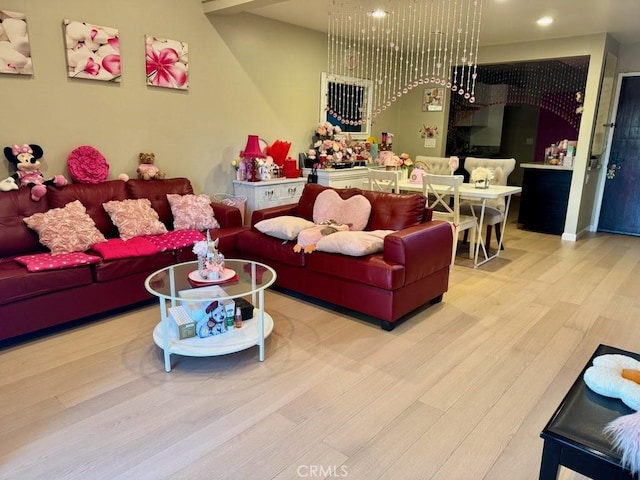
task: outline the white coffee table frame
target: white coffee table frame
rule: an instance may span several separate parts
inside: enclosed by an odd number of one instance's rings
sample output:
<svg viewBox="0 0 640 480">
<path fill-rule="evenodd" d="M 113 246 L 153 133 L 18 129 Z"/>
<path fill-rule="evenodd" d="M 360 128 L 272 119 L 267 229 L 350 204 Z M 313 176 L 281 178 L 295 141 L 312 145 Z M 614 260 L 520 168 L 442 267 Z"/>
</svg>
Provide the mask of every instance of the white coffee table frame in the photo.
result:
<svg viewBox="0 0 640 480">
<path fill-rule="evenodd" d="M 223 355 L 240 351 L 257 345 L 259 349 L 259 360 L 264 362 L 265 354 L 264 340 L 271 334 L 274 325 L 272 317 L 264 311 L 264 290 L 274 283 L 277 276 L 275 271 L 270 267 L 261 263 L 247 260 L 228 259 L 225 266 L 234 270 L 238 275 L 238 281 L 218 284 L 228 294 L 225 296 L 198 297 L 199 301 L 232 299 L 251 295 L 254 312 L 253 318 L 243 322 L 243 327 L 226 333 L 204 338 L 194 337 L 180 340 L 176 328 L 170 324 L 169 308 L 174 307 L 181 301 L 193 301 L 192 297 L 184 298 L 180 297 L 179 291 L 193 288 L 187 278 L 188 273 L 198 268 L 196 261 L 182 263 L 165 267 L 152 273 L 145 279 L 145 288 L 151 293 L 159 298 L 160 314 L 160 321 L 153 330 L 153 340 L 164 352 L 165 371 L 171 372 L 171 354 L 199 357 Z M 245 266 L 249 266 L 249 272 L 245 272 Z M 262 270 L 258 275 L 257 268 Z"/>
</svg>

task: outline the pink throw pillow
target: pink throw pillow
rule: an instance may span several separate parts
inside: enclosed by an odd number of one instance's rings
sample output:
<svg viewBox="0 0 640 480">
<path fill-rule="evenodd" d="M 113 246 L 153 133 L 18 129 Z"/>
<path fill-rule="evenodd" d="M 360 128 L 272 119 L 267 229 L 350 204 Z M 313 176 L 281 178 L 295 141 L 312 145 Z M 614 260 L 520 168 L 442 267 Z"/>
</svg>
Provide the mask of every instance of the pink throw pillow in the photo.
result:
<svg viewBox="0 0 640 480">
<path fill-rule="evenodd" d="M 189 246 L 193 246 L 196 242 L 205 240 L 206 238 L 204 234 L 197 230 L 173 230 L 161 235 L 159 235 L 144 237 L 152 243 L 161 251 L 173 250 Z"/>
<path fill-rule="evenodd" d="M 345 200 L 341 198 L 335 190 L 328 189 L 318 194 L 313 209 L 313 221 L 317 224 L 330 221 L 341 224 L 350 224 L 350 230 L 355 231 L 364 230 L 368 223 L 371 212 L 371 204 L 368 199 L 361 195 L 355 195 Z"/>
<path fill-rule="evenodd" d="M 72 252 L 56 255 L 49 253 L 44 253 L 19 256 L 14 258 L 15 261 L 25 266 L 29 272 L 35 272 L 59 269 L 68 268 L 96 263 L 101 260 L 99 257 L 81 252 Z"/>
<path fill-rule="evenodd" d="M 56 255 L 73 252 L 81 252 L 86 250 L 96 243 L 106 241 L 105 237 L 97 228 L 93 220 L 86 212 L 86 208 L 78 199 L 60 208 L 54 208 L 42 213 L 37 213 L 23 219 L 27 226 L 37 232 L 39 236 L 40 243 L 50 249 L 52 254 Z"/>
<path fill-rule="evenodd" d="M 174 218 L 173 224 L 175 230 L 184 230 L 193 229 L 201 231 L 208 229 L 213 229 L 220 228 L 219 222 L 215 219 L 213 210 L 211 206 L 211 200 L 209 196 L 205 194 L 195 195 L 189 194 L 185 195 L 171 194 L 167 194 L 167 198 Z"/>
<path fill-rule="evenodd" d="M 137 236 L 162 234 L 167 232 L 165 225 L 160 221 L 157 213 L 151 206 L 150 200 L 146 198 L 140 199 L 127 199 L 119 201 L 114 200 L 102 204 L 103 206 L 118 229 L 120 236 L 123 240 L 128 240 Z"/>
</svg>

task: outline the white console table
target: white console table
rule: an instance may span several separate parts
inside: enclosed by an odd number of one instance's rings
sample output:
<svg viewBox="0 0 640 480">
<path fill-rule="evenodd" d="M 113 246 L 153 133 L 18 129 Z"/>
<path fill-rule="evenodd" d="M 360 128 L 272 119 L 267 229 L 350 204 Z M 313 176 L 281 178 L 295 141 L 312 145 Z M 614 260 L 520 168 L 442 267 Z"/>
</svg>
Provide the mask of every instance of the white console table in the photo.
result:
<svg viewBox="0 0 640 480">
<path fill-rule="evenodd" d="M 234 195 L 239 196 L 243 196 L 247 198 L 245 220 L 245 224 L 250 224 L 253 211 L 265 208 L 293 203 L 297 203 L 302 193 L 306 180 L 306 176 L 295 178 L 282 178 L 256 182 L 234 180 Z"/>
<path fill-rule="evenodd" d="M 355 167 L 343 169 L 317 169 L 318 179 L 318 184 L 335 188 L 353 188 L 368 189 L 368 171 L 367 167 Z M 308 167 L 303 170 L 303 177 L 306 179 L 311 171 Z"/>
</svg>

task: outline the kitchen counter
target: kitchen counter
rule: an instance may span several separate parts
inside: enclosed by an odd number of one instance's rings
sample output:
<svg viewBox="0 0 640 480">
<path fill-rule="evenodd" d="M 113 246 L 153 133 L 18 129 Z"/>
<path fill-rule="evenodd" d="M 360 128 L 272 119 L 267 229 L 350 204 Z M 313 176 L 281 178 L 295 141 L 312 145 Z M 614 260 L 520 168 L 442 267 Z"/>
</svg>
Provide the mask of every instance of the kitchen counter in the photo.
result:
<svg viewBox="0 0 640 480">
<path fill-rule="evenodd" d="M 573 169 L 569 167 L 547 165 L 540 163 L 526 163 L 521 165 L 524 169 L 523 175 L 521 200 L 518 218 L 518 222 L 524 229 L 553 234 L 562 234 L 564 230 Z"/>
<path fill-rule="evenodd" d="M 554 165 L 539 163 L 522 163 L 519 165 L 523 168 L 527 168 L 540 169 L 549 170 L 568 171 L 572 171 L 573 167 Z"/>
</svg>

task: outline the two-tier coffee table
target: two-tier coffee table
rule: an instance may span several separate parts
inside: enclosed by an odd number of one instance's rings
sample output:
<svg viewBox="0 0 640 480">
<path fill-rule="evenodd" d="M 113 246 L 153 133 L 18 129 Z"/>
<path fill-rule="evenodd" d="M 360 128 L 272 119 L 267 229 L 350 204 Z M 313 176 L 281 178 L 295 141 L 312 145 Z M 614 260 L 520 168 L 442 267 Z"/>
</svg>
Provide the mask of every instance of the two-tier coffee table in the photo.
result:
<svg viewBox="0 0 640 480">
<path fill-rule="evenodd" d="M 255 346 L 259 347 L 259 360 L 264 361 L 265 338 L 272 332 L 274 323 L 272 317 L 264 311 L 264 290 L 276 281 L 276 272 L 269 266 L 253 261 L 227 259 L 224 266 L 234 271 L 238 276 L 231 281 L 217 284 L 224 290 L 226 295 L 222 296 L 218 294 L 207 297 L 207 284 L 202 288 L 194 287 L 188 275 L 197 269 L 197 262 L 187 262 L 165 267 L 149 275 L 145 281 L 145 288 L 151 293 L 159 298 L 160 310 L 160 321 L 153 330 L 153 340 L 164 352 L 165 371 L 171 371 L 171 354 L 200 357 L 230 354 Z M 251 296 L 251 302 L 254 306 L 253 318 L 243 322 L 243 327 L 222 334 L 204 338 L 196 337 L 179 339 L 177 331 L 170 323 L 169 308 L 174 307 L 183 302 L 193 301 L 194 290 L 198 290 L 198 301 L 223 300 Z"/>
</svg>

